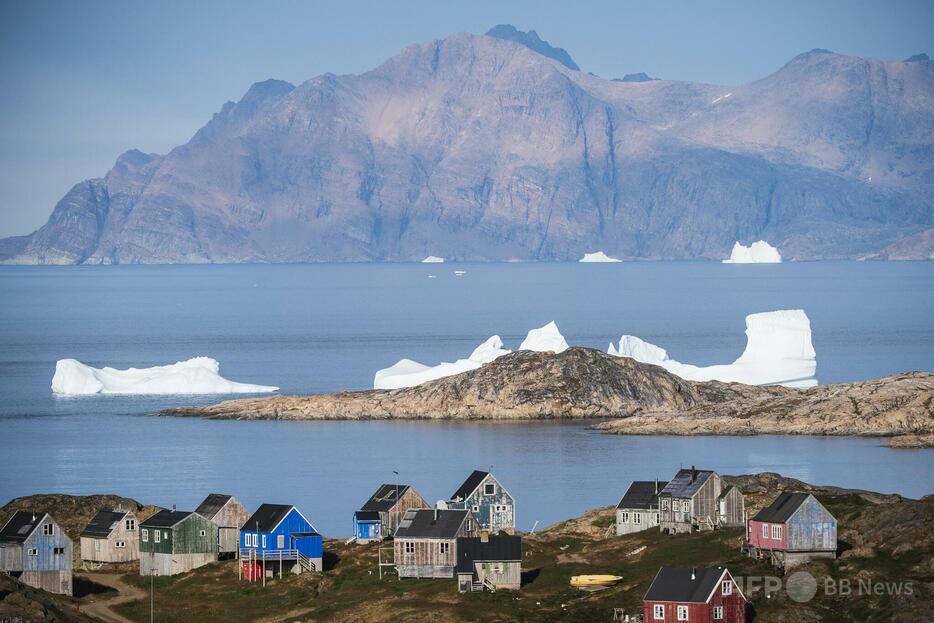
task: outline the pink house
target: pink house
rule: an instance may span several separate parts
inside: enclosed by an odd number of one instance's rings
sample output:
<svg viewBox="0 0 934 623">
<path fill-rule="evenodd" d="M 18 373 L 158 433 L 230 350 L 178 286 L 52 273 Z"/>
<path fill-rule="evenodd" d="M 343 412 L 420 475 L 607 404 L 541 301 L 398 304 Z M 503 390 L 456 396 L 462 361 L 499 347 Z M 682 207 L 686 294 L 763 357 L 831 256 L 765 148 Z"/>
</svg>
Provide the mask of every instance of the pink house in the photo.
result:
<svg viewBox="0 0 934 623">
<path fill-rule="evenodd" d="M 773 564 L 786 568 L 817 558 L 832 558 L 836 556 L 837 544 L 837 524 L 835 519 L 817 499 L 809 493 L 783 492 L 768 506 L 755 515 L 748 523 L 746 549 L 750 556 L 758 558 L 769 558 Z"/>
</svg>

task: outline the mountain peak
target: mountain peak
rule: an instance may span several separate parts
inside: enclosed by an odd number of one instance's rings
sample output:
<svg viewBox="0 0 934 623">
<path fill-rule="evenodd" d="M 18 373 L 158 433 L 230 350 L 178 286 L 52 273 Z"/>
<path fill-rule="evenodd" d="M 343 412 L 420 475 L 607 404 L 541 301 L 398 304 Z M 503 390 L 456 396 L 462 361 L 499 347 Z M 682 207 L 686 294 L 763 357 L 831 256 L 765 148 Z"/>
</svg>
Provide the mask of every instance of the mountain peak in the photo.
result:
<svg viewBox="0 0 934 623">
<path fill-rule="evenodd" d="M 912 57 L 907 58 L 904 62 L 918 62 L 929 61 L 930 57 L 925 53 L 921 53 L 910 56 Z"/>
<path fill-rule="evenodd" d="M 259 100 L 269 97 L 277 97 L 291 92 L 295 87 L 289 82 L 276 79 L 268 79 L 253 84 L 241 100 L 241 102 L 247 102 Z"/>
<path fill-rule="evenodd" d="M 618 82 L 642 82 L 655 81 L 660 79 L 658 78 L 650 76 L 644 72 L 640 72 L 636 73 L 625 74 L 622 78 L 614 78 L 613 81 Z"/>
<path fill-rule="evenodd" d="M 509 24 L 501 24 L 495 26 L 486 32 L 486 36 L 516 42 L 532 50 L 537 53 L 557 61 L 572 70 L 579 71 L 580 69 L 565 49 L 551 46 L 547 41 L 541 39 L 535 30 L 524 32 Z"/>
</svg>

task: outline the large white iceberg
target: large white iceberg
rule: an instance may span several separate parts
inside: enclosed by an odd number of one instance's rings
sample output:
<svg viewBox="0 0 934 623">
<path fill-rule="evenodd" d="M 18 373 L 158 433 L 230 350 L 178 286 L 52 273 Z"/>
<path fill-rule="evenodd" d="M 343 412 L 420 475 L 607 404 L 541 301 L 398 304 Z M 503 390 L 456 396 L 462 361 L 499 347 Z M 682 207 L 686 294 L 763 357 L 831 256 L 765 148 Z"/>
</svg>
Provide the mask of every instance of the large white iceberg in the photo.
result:
<svg viewBox="0 0 934 623">
<path fill-rule="evenodd" d="M 549 352 L 560 353 L 569 348 L 568 344 L 563 336 L 560 332 L 555 322 L 551 321 L 543 327 L 529 331 L 526 338 L 520 345 L 519 350 L 527 350 L 541 352 Z"/>
<path fill-rule="evenodd" d="M 781 263 L 782 259 L 779 250 L 763 240 L 760 240 L 747 247 L 737 241 L 734 245 L 729 259 L 723 260 L 723 263 L 741 264 L 752 263 Z"/>
<path fill-rule="evenodd" d="M 219 375 L 219 363 L 214 359 L 207 357 L 198 357 L 169 365 L 138 369 L 134 368 L 122 370 L 109 367 L 95 368 L 73 359 L 65 359 L 57 361 L 51 387 L 54 393 L 68 395 L 115 394 L 203 394 L 262 393 L 278 391 L 277 387 L 239 383 L 225 379 Z"/>
<path fill-rule="evenodd" d="M 637 337 L 628 335 L 622 336 L 618 348 L 611 343 L 607 353 L 615 356 L 630 357 L 641 362 L 658 365 L 686 380 L 736 382 L 757 385 L 782 385 L 790 387 L 805 388 L 817 385 L 816 374 L 816 354 L 812 344 L 810 322 L 804 310 L 781 310 L 747 315 L 746 320 L 747 345 L 741 356 L 731 364 L 715 365 L 702 367 L 681 363 L 670 358 L 664 349 L 646 342 Z"/>
<path fill-rule="evenodd" d="M 430 255 L 421 260 L 421 263 L 443 263 L 445 258 Z"/>
<path fill-rule="evenodd" d="M 435 366 L 428 366 L 409 359 L 403 359 L 390 367 L 377 371 L 374 377 L 374 389 L 396 389 L 415 386 L 433 380 L 457 374 L 478 368 L 484 364 L 492 361 L 501 356 L 512 352 L 503 348 L 502 340 L 498 335 L 494 335 L 477 347 L 467 359 L 460 359 L 454 362 L 444 362 Z"/>
<path fill-rule="evenodd" d="M 603 251 L 599 251 L 594 253 L 585 253 L 583 257 L 577 262 L 584 263 L 614 263 L 621 262 L 622 260 L 608 256 Z"/>
</svg>

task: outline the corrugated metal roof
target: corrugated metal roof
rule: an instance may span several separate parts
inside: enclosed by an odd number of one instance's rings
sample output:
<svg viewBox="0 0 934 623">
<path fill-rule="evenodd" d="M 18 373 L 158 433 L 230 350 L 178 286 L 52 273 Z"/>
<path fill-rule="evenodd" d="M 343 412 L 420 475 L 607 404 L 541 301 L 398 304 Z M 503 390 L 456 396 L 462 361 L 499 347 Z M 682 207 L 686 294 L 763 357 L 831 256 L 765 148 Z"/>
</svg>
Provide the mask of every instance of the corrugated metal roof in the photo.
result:
<svg viewBox="0 0 934 623">
<path fill-rule="evenodd" d="M 162 510 L 149 518 L 140 524 L 141 527 L 152 527 L 165 528 L 174 526 L 189 516 L 194 512 L 186 511 L 180 511 Z"/>
<path fill-rule="evenodd" d="M 410 486 L 403 484 L 382 484 L 363 506 L 360 510 L 384 512 L 389 511 L 406 492 Z"/>
<path fill-rule="evenodd" d="M 489 472 L 477 470 L 474 470 L 463 483 L 455 492 L 450 499 L 453 500 L 463 500 L 473 493 L 480 484 L 489 474 Z"/>
<path fill-rule="evenodd" d="M 0 541 L 11 542 L 24 542 L 32 533 L 46 515 L 45 513 L 40 513 L 29 511 L 17 511 L 0 530 Z"/>
<path fill-rule="evenodd" d="M 262 504 L 245 523 L 242 529 L 247 531 L 270 532 L 286 517 L 293 507 L 292 505 L 269 504 Z"/>
<path fill-rule="evenodd" d="M 668 484 L 666 481 L 633 481 L 625 494 L 617 506 L 618 509 L 647 509 L 658 508 L 657 494 Z"/>
<path fill-rule="evenodd" d="M 195 512 L 203 516 L 208 519 L 213 519 L 214 517 L 233 496 L 225 494 L 210 493 L 205 499 L 197 508 Z"/>
<path fill-rule="evenodd" d="M 753 518 L 754 521 L 758 521 L 778 523 L 783 523 L 789 519 L 800 506 L 810 495 L 809 493 L 793 492 L 782 492 L 771 504 L 758 512 Z"/>
<path fill-rule="evenodd" d="M 407 511 L 395 533 L 395 537 L 438 538 L 451 538 L 455 537 L 469 514 L 468 510 L 413 509 Z"/>
<path fill-rule="evenodd" d="M 682 498 L 691 498 L 715 472 L 711 470 L 696 470 L 692 469 L 681 469 L 677 474 L 666 486 L 660 493 L 673 497 Z"/>
<path fill-rule="evenodd" d="M 718 583 L 724 572 L 723 568 L 681 568 L 662 566 L 657 574 L 644 598 L 645 601 L 657 601 L 691 603 L 705 603 Z"/>
<path fill-rule="evenodd" d="M 457 572 L 462 573 L 472 573 L 474 570 L 473 563 L 479 561 L 497 562 L 518 561 L 522 560 L 521 536 L 498 536 L 492 536 L 484 543 L 480 537 L 461 537 L 457 539 Z"/>
<path fill-rule="evenodd" d="M 127 515 L 128 511 L 124 510 L 100 510 L 91 520 L 80 534 L 80 536 L 95 537 L 105 537 L 109 536 L 119 523 Z"/>
</svg>

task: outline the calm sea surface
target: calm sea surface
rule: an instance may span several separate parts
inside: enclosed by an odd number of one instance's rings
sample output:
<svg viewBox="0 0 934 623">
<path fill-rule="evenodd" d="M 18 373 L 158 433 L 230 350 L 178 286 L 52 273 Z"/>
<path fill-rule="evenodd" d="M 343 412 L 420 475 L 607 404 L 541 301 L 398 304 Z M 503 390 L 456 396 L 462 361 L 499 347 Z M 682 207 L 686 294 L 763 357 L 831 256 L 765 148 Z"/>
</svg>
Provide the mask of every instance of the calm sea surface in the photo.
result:
<svg viewBox="0 0 934 623">
<path fill-rule="evenodd" d="M 166 406 L 214 402 L 223 397 L 54 397 L 49 389 L 56 359 L 71 357 L 94 366 L 145 367 L 205 355 L 219 359 L 223 376 L 239 381 L 280 386 L 286 394 L 369 388 L 375 371 L 406 356 L 429 364 L 463 357 L 489 335 L 498 334 L 514 349 L 528 330 L 555 319 L 570 344 L 601 348 L 628 332 L 665 348 L 675 360 L 703 365 L 731 362 L 743 351 L 745 314 L 800 307 L 810 315 L 821 383 L 860 380 L 911 369 L 934 370 L 934 263 L 818 262 L 744 267 L 705 263 L 356 265 L 41 267 L 1 267 L 0 276 L 0 500 L 38 492 L 117 493 L 153 503 L 191 508 L 209 491 L 232 492 L 251 507 L 264 501 L 297 503 L 326 535 L 348 535 L 351 514 L 381 481 L 392 482 L 394 469 L 431 501 L 449 496 L 472 468 L 491 468 L 518 499 L 519 528 L 551 523 L 599 505 L 615 503 L 631 479 L 666 478 L 681 465 L 698 464 L 727 474 L 769 470 L 815 482 L 921 496 L 931 492 L 934 458 L 932 451 L 894 451 L 871 439 L 618 437 L 595 433 L 578 424 L 537 424 L 373 422 L 226 422 L 152 417 Z"/>
</svg>

